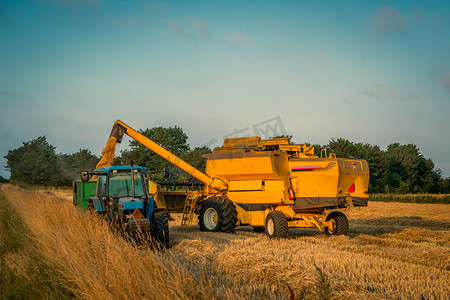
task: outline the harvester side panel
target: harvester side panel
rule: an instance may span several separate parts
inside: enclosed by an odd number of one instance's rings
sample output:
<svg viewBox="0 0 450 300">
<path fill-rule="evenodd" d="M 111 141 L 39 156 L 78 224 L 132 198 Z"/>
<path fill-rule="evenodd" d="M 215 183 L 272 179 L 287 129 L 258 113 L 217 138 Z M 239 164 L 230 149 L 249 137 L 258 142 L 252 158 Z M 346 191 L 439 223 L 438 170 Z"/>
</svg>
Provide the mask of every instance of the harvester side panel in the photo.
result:
<svg viewBox="0 0 450 300">
<path fill-rule="evenodd" d="M 230 200 L 231 200 L 244 209 L 250 211 L 267 209 L 270 205 L 283 203 L 284 197 L 284 190 L 278 191 L 252 191 L 230 192 L 227 194 Z M 264 206 L 264 208 L 261 207 Z"/>
<path fill-rule="evenodd" d="M 289 168 L 287 154 L 283 152 L 272 151 L 248 152 L 242 149 L 238 150 L 222 151 L 216 151 L 211 154 L 204 156 L 208 159 L 207 161 L 206 172 L 211 176 L 223 178 L 230 181 L 234 180 L 240 181 L 238 180 L 250 181 L 259 180 L 282 179 L 286 181 L 286 185 L 288 186 Z"/>
<path fill-rule="evenodd" d="M 233 151 L 221 151 L 207 155 L 208 160 L 207 161 L 206 172 L 211 176 L 219 177 L 228 180 L 244 180 L 267 179 L 281 179 L 280 175 L 275 172 L 272 162 L 272 152 L 244 152 L 244 150 L 235 150 Z"/>
<path fill-rule="evenodd" d="M 246 210 L 241 207 L 242 206 L 236 205 L 236 207 L 238 218 L 238 225 L 264 226 L 265 220 L 266 215 L 269 210 L 266 204 L 265 203 L 260 205 L 260 207 L 254 207 L 258 209 L 256 210 Z"/>
<path fill-rule="evenodd" d="M 290 161 L 291 169 L 292 183 L 296 198 L 313 197 L 321 196 L 324 197 L 336 197 L 339 174 L 339 170 L 336 159 L 325 159 L 314 158 L 310 159 L 293 159 Z"/>
<path fill-rule="evenodd" d="M 354 205 L 366 206 L 368 197 L 367 193 L 368 179 L 368 166 L 365 160 L 354 160 L 338 158 L 313 158 L 309 159 L 294 159 L 290 160 L 293 187 L 295 192 L 296 200 L 295 198 L 294 210 L 301 210 L 315 208 L 328 208 L 346 205 L 348 200 L 347 196 L 350 196 Z M 349 189 L 352 184 L 356 187 L 355 191 L 349 193 Z"/>
<path fill-rule="evenodd" d="M 246 224 L 251 224 L 254 226 L 264 226 L 265 216 L 264 211 L 268 210 L 271 206 L 276 206 L 286 201 L 286 193 L 285 180 L 280 179 L 278 180 L 239 181 L 230 181 L 229 185 L 233 190 L 228 191 L 227 195 L 235 204 L 238 211 L 238 223 L 243 225 Z M 250 190 L 252 188 L 255 190 Z"/>
<path fill-rule="evenodd" d="M 345 159 L 341 158 L 343 159 L 338 159 L 340 174 L 339 178 L 338 189 L 343 191 L 343 193 L 348 193 L 348 191 L 353 184 L 354 191 L 351 194 L 354 206 L 367 206 L 368 202 L 368 190 L 367 188 L 369 184 L 369 167 L 367 161 L 363 160 L 349 159 Z"/>
</svg>

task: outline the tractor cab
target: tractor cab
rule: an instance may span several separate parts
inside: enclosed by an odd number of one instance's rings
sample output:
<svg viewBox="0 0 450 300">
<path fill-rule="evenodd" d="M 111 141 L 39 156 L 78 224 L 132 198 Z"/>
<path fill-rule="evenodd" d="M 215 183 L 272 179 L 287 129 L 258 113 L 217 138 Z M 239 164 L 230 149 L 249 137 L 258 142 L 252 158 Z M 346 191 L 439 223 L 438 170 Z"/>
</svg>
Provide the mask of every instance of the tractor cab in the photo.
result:
<svg viewBox="0 0 450 300">
<path fill-rule="evenodd" d="M 81 177 L 81 182 L 74 182 L 74 204 L 99 213 L 105 215 L 107 219 L 120 226 L 125 233 L 150 235 L 160 246 L 167 247 L 169 244 L 169 233 L 168 216 L 163 208 L 157 208 L 153 195 L 149 195 L 146 175 L 145 175 L 147 168 L 133 165 L 123 165 L 121 166 L 111 166 L 97 169 L 92 173 L 86 172 L 82 172 Z M 86 206 L 82 205 L 86 201 Z"/>
<path fill-rule="evenodd" d="M 97 191 L 105 194 L 110 197 L 115 198 L 128 198 L 131 200 L 136 200 L 145 198 L 147 195 L 146 187 L 144 177 L 146 176 L 141 172 L 147 168 L 137 167 L 133 168 L 133 179 L 131 173 L 131 168 L 126 168 L 110 167 L 96 170 L 101 173 L 104 171 L 104 175 L 99 175 L 99 179 L 103 179 L 102 185 L 97 186 L 101 190 Z M 107 177 L 109 180 L 109 185 L 106 181 Z M 133 192 L 133 184 L 134 186 L 134 195 Z M 109 170 L 102 170 L 104 169 L 111 169 Z"/>
<path fill-rule="evenodd" d="M 150 220 L 154 207 L 154 202 L 153 197 L 148 198 L 148 189 L 144 172 L 147 168 L 143 167 L 125 165 L 127 166 L 114 166 L 97 169 L 94 174 L 97 175 L 97 184 L 96 197 L 92 197 L 92 203 L 96 211 L 102 211 L 109 212 L 110 217 L 130 218 L 133 213 L 140 213 Z"/>
</svg>

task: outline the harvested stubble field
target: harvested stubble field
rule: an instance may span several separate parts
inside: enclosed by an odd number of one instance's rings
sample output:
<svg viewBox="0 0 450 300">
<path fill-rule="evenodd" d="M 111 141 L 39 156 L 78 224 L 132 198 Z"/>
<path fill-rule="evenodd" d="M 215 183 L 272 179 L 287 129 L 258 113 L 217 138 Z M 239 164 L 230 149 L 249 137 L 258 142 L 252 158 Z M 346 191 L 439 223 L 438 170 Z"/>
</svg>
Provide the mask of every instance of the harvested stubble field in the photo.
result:
<svg viewBox="0 0 450 300">
<path fill-rule="evenodd" d="M 166 251 L 154 251 L 147 248 L 136 248 L 113 234 L 101 220 L 93 216 L 82 213 L 72 206 L 70 191 L 52 190 L 31 192 L 5 183 L 0 189 L 28 227 L 29 235 L 26 248 L 5 253 L 6 267 L 28 278 L 34 260 L 44 261 L 48 269 L 46 285 L 63 287 L 62 294 L 75 298 L 110 299 L 127 298 L 180 299 L 290 299 L 290 288 L 297 299 L 450 299 L 450 206 L 442 204 L 420 204 L 369 202 L 369 207 L 346 212 L 350 219 L 350 235 L 329 238 L 313 229 L 291 229 L 289 238 L 280 240 L 269 240 L 264 234 L 254 233 L 250 227 L 239 228 L 235 234 L 211 233 L 200 233 L 197 226 L 180 227 L 177 215 L 171 225 L 171 248 Z"/>
</svg>

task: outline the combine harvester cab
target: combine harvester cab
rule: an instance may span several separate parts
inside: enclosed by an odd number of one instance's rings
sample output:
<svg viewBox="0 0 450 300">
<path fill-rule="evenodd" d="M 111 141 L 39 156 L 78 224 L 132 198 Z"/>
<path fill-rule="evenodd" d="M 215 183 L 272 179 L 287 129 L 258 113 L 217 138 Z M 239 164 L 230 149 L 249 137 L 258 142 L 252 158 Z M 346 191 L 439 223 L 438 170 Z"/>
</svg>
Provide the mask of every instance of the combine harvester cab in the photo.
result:
<svg viewBox="0 0 450 300">
<path fill-rule="evenodd" d="M 153 195 L 149 195 L 147 181 L 145 174 L 146 168 L 137 166 L 112 166 L 96 169 L 94 173 L 82 172 L 82 181 L 74 181 L 74 204 L 84 210 L 94 211 L 105 216 L 125 234 L 133 236 L 142 235 L 145 237 L 152 236 L 156 242 L 166 248 L 169 244 L 169 236 L 168 217 L 165 212 L 157 209 Z M 90 180 L 90 175 L 94 175 Z"/>
<path fill-rule="evenodd" d="M 149 194 L 153 195 L 159 209 L 163 209 L 167 212 L 183 212 L 182 225 L 192 225 L 193 214 L 198 214 L 200 230 L 213 232 L 217 231 L 232 233 L 238 225 L 250 225 L 257 231 L 264 232 L 270 237 L 286 237 L 290 227 L 315 227 L 329 235 L 344 235 L 348 233 L 348 220 L 344 213 L 337 209 L 367 206 L 369 177 L 369 169 L 366 160 L 329 157 L 317 157 L 312 146 L 293 144 L 287 138 L 263 140 L 259 137 L 250 137 L 225 139 L 222 147 L 214 149 L 212 153 L 204 156 L 207 160 L 206 174 L 196 169 L 118 119 L 114 125 L 100 161 L 98 168 L 112 165 L 116 143 L 120 143 L 124 133 L 203 183 L 203 189 L 194 191 L 184 190 L 166 190 L 157 182 L 148 181 Z"/>
</svg>

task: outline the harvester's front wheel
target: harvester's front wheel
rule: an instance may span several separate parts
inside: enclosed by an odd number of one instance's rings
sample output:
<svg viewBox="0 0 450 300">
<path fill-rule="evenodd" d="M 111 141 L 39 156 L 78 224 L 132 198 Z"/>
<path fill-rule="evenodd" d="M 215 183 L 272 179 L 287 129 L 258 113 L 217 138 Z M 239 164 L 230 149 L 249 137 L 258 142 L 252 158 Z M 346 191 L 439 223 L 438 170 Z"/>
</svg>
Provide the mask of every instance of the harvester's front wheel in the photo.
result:
<svg viewBox="0 0 450 300">
<path fill-rule="evenodd" d="M 233 233 L 235 230 L 237 219 L 237 213 L 236 208 L 233 202 L 226 197 L 214 197 L 207 200 L 202 203 L 199 218 L 199 225 L 201 231 L 217 232 L 218 231 L 222 232 Z"/>
<path fill-rule="evenodd" d="M 286 216 L 280 211 L 272 211 L 267 215 L 265 223 L 265 231 L 266 235 L 270 238 L 282 238 L 287 237 L 288 233 L 288 224 Z"/>
<path fill-rule="evenodd" d="M 341 212 L 337 211 L 333 211 L 335 212 L 332 212 L 327 216 L 326 221 L 330 221 L 331 222 L 331 226 L 327 226 L 324 231 L 327 236 L 336 235 L 347 235 L 349 226 L 348 220 L 345 214 Z"/>
<path fill-rule="evenodd" d="M 167 213 L 163 212 L 155 212 L 153 215 L 153 222 L 151 230 L 151 234 L 152 236 L 161 247 L 166 248 L 169 246 L 169 228 L 168 217 Z"/>
</svg>

